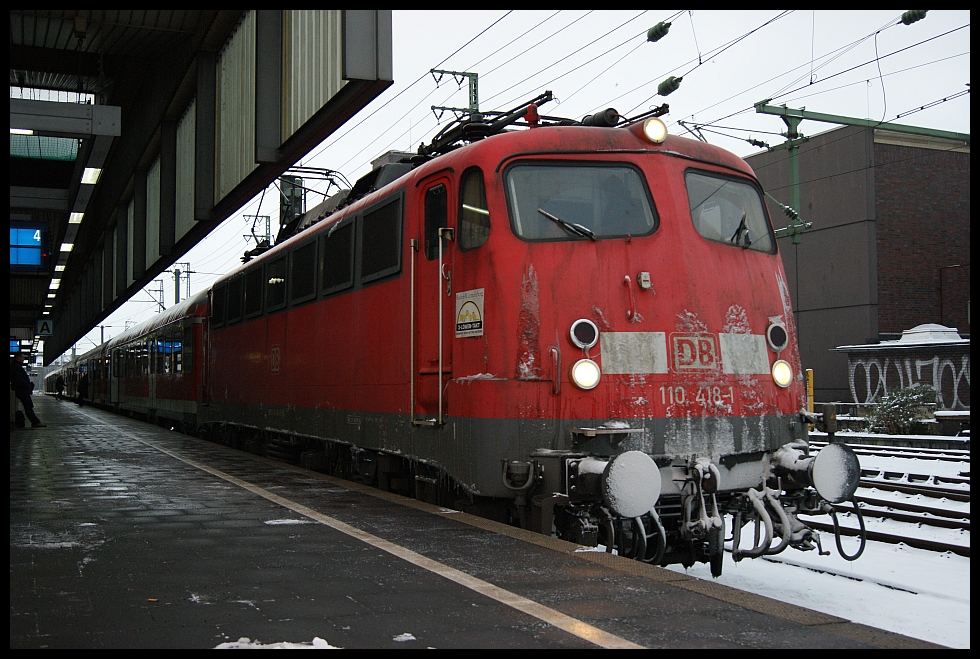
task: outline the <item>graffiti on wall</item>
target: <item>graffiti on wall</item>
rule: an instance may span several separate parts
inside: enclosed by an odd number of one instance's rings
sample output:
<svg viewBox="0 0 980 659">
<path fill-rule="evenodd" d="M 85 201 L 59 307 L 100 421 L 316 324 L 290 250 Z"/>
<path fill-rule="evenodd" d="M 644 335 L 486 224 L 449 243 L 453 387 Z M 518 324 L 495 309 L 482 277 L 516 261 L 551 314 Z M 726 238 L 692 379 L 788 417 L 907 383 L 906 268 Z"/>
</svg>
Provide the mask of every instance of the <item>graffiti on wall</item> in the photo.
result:
<svg viewBox="0 0 980 659">
<path fill-rule="evenodd" d="M 849 357 L 849 379 L 851 394 L 855 403 L 862 404 L 872 403 L 886 391 L 898 388 L 907 388 L 917 384 L 932 386 L 937 392 L 937 402 L 940 408 L 956 410 L 970 409 L 970 354 L 951 357 L 940 357 L 924 358 L 920 355 L 904 357 L 885 357 L 880 355 L 861 358 L 852 353 Z"/>
</svg>

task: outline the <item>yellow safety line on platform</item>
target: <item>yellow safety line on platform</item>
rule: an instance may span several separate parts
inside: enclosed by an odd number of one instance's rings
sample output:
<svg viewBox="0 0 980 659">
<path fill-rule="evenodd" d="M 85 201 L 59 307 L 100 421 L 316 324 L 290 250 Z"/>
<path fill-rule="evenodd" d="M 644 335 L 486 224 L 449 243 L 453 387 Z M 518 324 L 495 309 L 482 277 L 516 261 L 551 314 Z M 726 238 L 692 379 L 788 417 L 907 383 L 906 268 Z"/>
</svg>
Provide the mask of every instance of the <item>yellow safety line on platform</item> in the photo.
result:
<svg viewBox="0 0 980 659">
<path fill-rule="evenodd" d="M 82 412 L 86 416 L 164 454 L 240 487 L 268 500 L 384 551 L 421 568 L 441 576 L 467 588 L 601 647 L 613 649 L 640 649 L 644 647 L 499 587 L 357 528 L 305 506 L 272 493 L 265 489 L 157 445 Z"/>
</svg>

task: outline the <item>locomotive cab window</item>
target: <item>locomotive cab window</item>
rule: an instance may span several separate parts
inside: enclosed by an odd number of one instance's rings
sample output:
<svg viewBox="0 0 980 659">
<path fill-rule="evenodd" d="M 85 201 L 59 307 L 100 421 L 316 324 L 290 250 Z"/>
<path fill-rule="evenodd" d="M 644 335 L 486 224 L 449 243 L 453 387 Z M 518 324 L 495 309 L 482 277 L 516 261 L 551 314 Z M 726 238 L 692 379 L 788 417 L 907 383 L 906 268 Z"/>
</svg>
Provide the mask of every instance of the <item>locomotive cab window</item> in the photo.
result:
<svg viewBox="0 0 980 659">
<path fill-rule="evenodd" d="M 490 217 L 483 174 L 479 168 L 472 168 L 465 172 L 461 180 L 459 222 L 459 248 L 464 251 L 480 247 L 486 242 L 490 231 Z"/>
<path fill-rule="evenodd" d="M 774 253 L 774 241 L 759 190 L 747 181 L 698 171 L 688 170 L 685 176 L 693 224 L 700 235 L 710 240 L 733 246 L 769 253 Z"/>
<path fill-rule="evenodd" d="M 504 172 L 505 188 L 512 226 L 516 235 L 525 240 L 594 240 L 606 238 L 648 235 L 656 229 L 658 220 L 652 200 L 640 171 L 630 165 L 620 164 L 526 162 L 512 165 Z"/>
</svg>

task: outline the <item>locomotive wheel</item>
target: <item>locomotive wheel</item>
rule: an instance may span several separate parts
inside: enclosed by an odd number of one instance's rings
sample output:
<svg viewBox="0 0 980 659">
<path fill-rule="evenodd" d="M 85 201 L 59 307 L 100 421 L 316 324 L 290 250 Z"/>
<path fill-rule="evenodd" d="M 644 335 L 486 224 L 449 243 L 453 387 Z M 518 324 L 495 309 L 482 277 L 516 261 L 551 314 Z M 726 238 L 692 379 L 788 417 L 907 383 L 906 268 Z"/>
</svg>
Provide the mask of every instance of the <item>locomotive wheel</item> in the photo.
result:
<svg viewBox="0 0 980 659">
<path fill-rule="evenodd" d="M 713 577 L 717 577 L 721 576 L 723 567 L 725 530 L 724 517 L 722 515 L 722 526 L 710 529 L 707 535 L 708 541 L 708 553 L 710 570 Z"/>
</svg>

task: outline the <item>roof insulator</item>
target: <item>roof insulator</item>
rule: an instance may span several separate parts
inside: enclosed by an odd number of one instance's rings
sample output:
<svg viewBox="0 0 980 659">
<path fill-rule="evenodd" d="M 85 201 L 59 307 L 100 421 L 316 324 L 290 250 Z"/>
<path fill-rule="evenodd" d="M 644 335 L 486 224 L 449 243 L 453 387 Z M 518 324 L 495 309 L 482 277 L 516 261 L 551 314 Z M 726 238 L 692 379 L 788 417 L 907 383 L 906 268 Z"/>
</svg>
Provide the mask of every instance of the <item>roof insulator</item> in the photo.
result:
<svg viewBox="0 0 980 659">
<path fill-rule="evenodd" d="M 647 37 L 647 41 L 652 42 L 657 42 L 667 34 L 671 25 L 670 22 L 661 21 L 653 27 L 648 30 Z"/>
<path fill-rule="evenodd" d="M 614 127 L 618 123 L 620 115 L 614 108 L 607 108 L 607 109 L 596 113 L 593 115 L 588 115 L 584 117 L 581 123 L 586 126 L 605 127 Z"/>
<path fill-rule="evenodd" d="M 908 10 L 902 14 L 901 21 L 904 25 L 909 25 L 925 18 L 928 10 Z"/>
<path fill-rule="evenodd" d="M 670 76 L 659 84 L 658 89 L 658 94 L 661 96 L 666 96 L 678 89 L 683 78 L 684 77 L 678 77 Z"/>
</svg>

